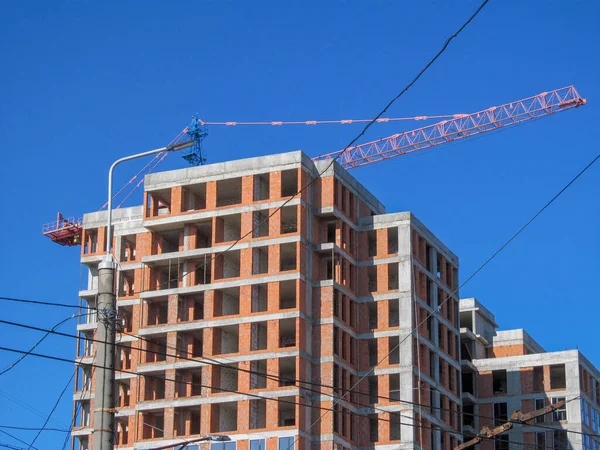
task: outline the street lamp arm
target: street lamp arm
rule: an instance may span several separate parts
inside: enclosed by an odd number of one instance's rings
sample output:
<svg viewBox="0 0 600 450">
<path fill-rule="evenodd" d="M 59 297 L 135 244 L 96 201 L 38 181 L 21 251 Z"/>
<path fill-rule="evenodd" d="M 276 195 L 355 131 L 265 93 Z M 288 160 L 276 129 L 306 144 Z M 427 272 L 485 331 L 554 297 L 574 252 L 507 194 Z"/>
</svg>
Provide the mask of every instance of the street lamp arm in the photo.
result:
<svg viewBox="0 0 600 450">
<path fill-rule="evenodd" d="M 111 253 L 112 241 L 112 195 L 113 173 L 116 166 L 123 162 L 147 156 L 158 153 L 165 152 L 178 151 L 190 147 L 194 145 L 194 141 L 186 141 L 186 142 L 175 144 L 160 148 L 124 157 L 117 160 L 110 166 L 108 177 L 108 199 L 107 208 L 108 216 L 107 221 L 106 244 L 107 251 L 105 261 L 111 263 L 112 263 Z"/>
</svg>

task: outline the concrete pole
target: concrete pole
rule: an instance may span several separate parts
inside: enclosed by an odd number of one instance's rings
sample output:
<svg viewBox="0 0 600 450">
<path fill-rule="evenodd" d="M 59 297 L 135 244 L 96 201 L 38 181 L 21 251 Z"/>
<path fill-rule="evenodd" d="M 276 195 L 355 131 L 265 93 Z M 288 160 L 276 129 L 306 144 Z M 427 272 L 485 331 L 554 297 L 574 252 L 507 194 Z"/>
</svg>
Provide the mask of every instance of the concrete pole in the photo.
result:
<svg viewBox="0 0 600 450">
<path fill-rule="evenodd" d="M 116 334 L 115 324 L 116 312 L 116 305 L 114 287 L 114 262 L 106 260 L 99 263 L 98 286 L 98 319 L 97 336 L 96 365 L 101 366 L 96 369 L 94 424 L 94 432 L 93 437 L 94 449 L 103 450 L 114 450 L 115 422 L 114 408 L 115 404 L 114 399 L 115 390 L 114 385 L 115 344 Z"/>
<path fill-rule="evenodd" d="M 109 169 L 108 186 L 108 201 L 106 243 L 107 252 L 103 260 L 99 265 L 98 284 L 98 317 L 96 359 L 97 366 L 96 370 L 94 423 L 93 446 L 94 450 L 114 450 L 115 426 L 115 407 L 114 397 L 117 391 L 114 384 L 115 366 L 116 321 L 117 313 L 115 285 L 115 264 L 112 257 L 112 178 L 115 167 L 122 162 L 157 153 L 175 151 L 183 149 L 194 145 L 194 141 L 188 141 L 183 143 L 157 149 L 122 158 L 114 162 Z"/>
</svg>

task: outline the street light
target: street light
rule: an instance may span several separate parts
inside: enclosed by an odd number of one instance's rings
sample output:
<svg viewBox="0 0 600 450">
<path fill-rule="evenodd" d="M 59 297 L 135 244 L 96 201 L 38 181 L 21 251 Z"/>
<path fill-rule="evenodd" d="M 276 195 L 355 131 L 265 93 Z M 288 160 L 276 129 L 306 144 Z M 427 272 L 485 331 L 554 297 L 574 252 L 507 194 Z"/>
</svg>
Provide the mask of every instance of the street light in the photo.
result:
<svg viewBox="0 0 600 450">
<path fill-rule="evenodd" d="M 195 140 L 185 142 L 121 158 L 115 161 L 109 169 L 108 182 L 108 205 L 106 241 L 106 255 L 99 265 L 98 278 L 98 299 L 97 310 L 98 314 L 97 341 L 102 343 L 97 346 L 96 359 L 101 365 L 97 368 L 95 390 L 96 407 L 94 411 L 94 449 L 101 450 L 112 450 L 114 435 L 114 418 L 115 414 L 113 396 L 114 390 L 114 370 L 116 329 L 115 325 L 116 313 L 116 308 L 114 286 L 114 264 L 111 252 L 112 248 L 112 182 L 113 172 L 116 166 L 123 162 L 158 153 L 177 151 L 195 145 Z"/>
<path fill-rule="evenodd" d="M 155 447 L 149 450 L 159 450 L 174 449 L 179 446 L 178 450 L 183 450 L 190 444 L 199 442 L 210 441 L 222 442 L 225 441 L 231 441 L 231 437 L 224 435 L 206 435 L 206 436 L 199 438 L 183 441 L 175 444 L 171 444 L 159 447 Z"/>
</svg>

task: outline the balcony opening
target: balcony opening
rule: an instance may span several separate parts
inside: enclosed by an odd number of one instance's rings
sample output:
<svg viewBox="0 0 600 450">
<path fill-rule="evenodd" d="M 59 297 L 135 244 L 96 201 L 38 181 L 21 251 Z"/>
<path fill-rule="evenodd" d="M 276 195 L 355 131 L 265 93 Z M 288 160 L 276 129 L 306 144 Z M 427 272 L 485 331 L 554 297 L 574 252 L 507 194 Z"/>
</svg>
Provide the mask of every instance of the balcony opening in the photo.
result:
<svg viewBox="0 0 600 450">
<path fill-rule="evenodd" d="M 201 249 L 208 248 L 212 246 L 212 220 L 201 222 L 194 224 L 196 231 L 196 242 L 195 249 Z"/>
<path fill-rule="evenodd" d="M 127 370 L 131 369 L 132 358 L 131 353 L 131 344 L 120 344 L 118 348 L 118 356 L 117 367 L 122 370 Z"/>
<path fill-rule="evenodd" d="M 206 209 L 206 183 L 203 182 L 183 187 L 182 198 L 182 212 L 191 211 L 202 210 Z"/>
<path fill-rule="evenodd" d="M 396 373 L 397 374 L 389 374 L 389 393 L 390 401 L 400 401 L 400 374 Z"/>
<path fill-rule="evenodd" d="M 292 169 L 288 170 L 281 171 L 281 196 L 286 197 L 294 195 L 298 192 L 298 169 Z"/>
<path fill-rule="evenodd" d="M 202 369 L 186 369 L 184 370 L 177 370 L 175 377 L 176 381 L 175 384 L 175 398 L 183 398 L 202 395 Z"/>
<path fill-rule="evenodd" d="M 268 305 L 268 284 L 258 284 L 252 285 L 251 294 L 251 313 L 259 312 L 263 312 L 267 311 Z"/>
<path fill-rule="evenodd" d="M 238 363 L 218 366 L 213 366 L 212 371 L 213 369 L 213 387 L 214 385 L 213 392 L 215 394 L 230 394 L 238 390 Z"/>
<path fill-rule="evenodd" d="M 333 266 L 332 259 L 331 255 L 327 256 L 320 256 L 320 263 L 319 280 L 323 281 L 328 280 L 333 280 Z"/>
<path fill-rule="evenodd" d="M 118 388 L 117 389 L 117 407 L 124 408 L 129 407 L 130 403 L 131 392 L 130 385 L 130 380 L 120 380 L 117 384 Z"/>
<path fill-rule="evenodd" d="M 399 364 L 400 351 L 399 348 L 399 337 L 397 336 L 390 336 L 388 339 L 389 353 L 390 351 L 389 358 L 389 364 Z"/>
<path fill-rule="evenodd" d="M 204 292 L 192 295 L 180 295 L 178 301 L 178 321 L 183 322 L 203 320 L 204 318 Z"/>
<path fill-rule="evenodd" d="M 177 337 L 177 356 L 184 359 L 188 358 L 200 358 L 203 354 L 203 329 L 184 332 L 178 332 Z"/>
<path fill-rule="evenodd" d="M 367 236 L 368 257 L 373 257 L 377 256 L 377 234 L 376 230 L 371 230 L 366 232 Z"/>
<path fill-rule="evenodd" d="M 495 395 L 500 395 L 507 394 L 507 370 L 496 370 L 492 372 L 493 382 L 493 391 Z"/>
<path fill-rule="evenodd" d="M 284 358 L 279 358 L 279 386 L 283 387 L 288 386 L 294 386 L 296 378 L 296 357 L 286 357 Z"/>
<path fill-rule="evenodd" d="M 379 402 L 378 381 L 378 377 L 376 376 L 369 376 L 368 379 L 369 404 L 376 404 Z"/>
<path fill-rule="evenodd" d="M 182 240 L 182 230 L 170 230 L 172 231 L 158 232 L 154 233 L 157 245 L 157 251 L 153 252 L 155 254 L 163 254 L 167 253 L 178 252 L 180 248 L 180 240 Z"/>
<path fill-rule="evenodd" d="M 117 445 L 124 446 L 128 444 L 128 423 L 127 418 L 122 419 L 118 417 L 115 421 L 116 429 L 116 433 L 115 444 Z"/>
<path fill-rule="evenodd" d="M 250 412 L 249 423 L 249 429 L 261 429 L 266 428 L 266 400 L 262 399 L 257 399 L 255 400 L 250 400 L 249 405 Z"/>
<path fill-rule="evenodd" d="M 237 415 L 238 409 L 237 402 L 224 402 L 226 403 L 211 404 L 211 433 L 237 431 Z"/>
<path fill-rule="evenodd" d="M 266 360 L 257 360 L 255 361 L 251 361 L 250 366 L 251 373 L 250 376 L 250 389 L 262 389 L 266 388 L 266 377 L 267 365 Z"/>
<path fill-rule="evenodd" d="M 557 365 L 550 365 L 550 389 L 566 389 L 566 379 L 565 364 L 559 364 Z"/>
<path fill-rule="evenodd" d="M 195 285 L 202 285 L 211 284 L 213 280 L 211 263 L 212 255 L 203 255 L 205 256 L 194 261 L 196 267 L 194 271 L 195 277 Z"/>
<path fill-rule="evenodd" d="M 465 328 L 473 332 L 474 331 L 473 326 L 473 316 L 472 311 L 466 311 L 464 312 L 460 312 L 460 328 Z"/>
<path fill-rule="evenodd" d="M 463 426 L 466 427 L 470 427 L 475 428 L 475 412 L 474 405 L 472 404 L 467 404 L 463 403 Z"/>
<path fill-rule="evenodd" d="M 281 427 L 295 426 L 296 423 L 295 418 L 295 397 L 278 397 L 278 426 Z"/>
<path fill-rule="evenodd" d="M 388 246 L 387 248 L 388 254 L 393 254 L 398 253 L 398 230 L 397 226 L 392 228 L 388 228 L 387 230 Z"/>
<path fill-rule="evenodd" d="M 401 440 L 401 417 L 399 412 L 391 412 L 389 418 L 390 416 L 390 440 Z M 441 448 L 445 448 L 443 445 Z"/>
<path fill-rule="evenodd" d="M 296 346 L 296 321 L 295 317 L 290 319 L 283 319 L 279 321 L 279 325 L 280 345 L 281 348 L 294 347 Z"/>
<path fill-rule="evenodd" d="M 533 384 L 533 388 L 534 392 L 543 392 L 544 390 L 544 366 L 535 366 L 533 375 L 534 379 Z"/>
<path fill-rule="evenodd" d="M 326 243 L 335 243 L 336 233 L 336 223 L 334 220 L 333 222 L 329 222 L 326 224 L 327 228 Z"/>
<path fill-rule="evenodd" d="M 252 237 L 255 238 L 267 237 L 269 234 L 269 210 L 262 210 L 260 211 L 254 211 L 252 214 Z"/>
<path fill-rule="evenodd" d="M 399 300 L 397 299 L 393 299 L 388 302 L 389 315 L 388 319 L 389 327 L 395 327 L 399 326 Z"/>
<path fill-rule="evenodd" d="M 223 279 L 236 278 L 240 276 L 240 250 L 230 250 L 216 257 L 215 264 L 215 279 Z"/>
<path fill-rule="evenodd" d="M 475 378 L 472 372 L 465 372 L 463 371 L 461 376 L 462 382 L 462 389 L 463 393 L 467 393 L 473 395 L 475 395 L 475 384 L 474 386 Z"/>
<path fill-rule="evenodd" d="M 395 290 L 399 289 L 398 267 L 398 263 L 392 263 L 387 265 L 388 267 L 388 287 L 387 285 L 388 290 Z"/>
<path fill-rule="evenodd" d="M 270 195 L 270 173 L 266 173 L 262 174 L 254 175 L 253 180 L 253 199 L 255 202 L 269 199 Z"/>
<path fill-rule="evenodd" d="M 264 274 L 268 272 L 268 247 L 254 247 L 252 250 L 252 274 L 255 275 L 260 274 Z"/>
<path fill-rule="evenodd" d="M 369 366 L 371 367 L 375 366 L 378 362 L 378 356 L 377 339 L 368 339 L 367 342 L 369 361 Z"/>
<path fill-rule="evenodd" d="M 90 403 L 87 399 L 82 401 L 77 401 L 75 405 L 80 408 L 76 409 L 75 427 L 86 427 L 90 425 Z"/>
<path fill-rule="evenodd" d="M 142 420 L 142 439 L 158 439 L 164 437 L 164 412 L 160 411 L 161 412 L 145 412 L 141 414 Z"/>
<path fill-rule="evenodd" d="M 180 436 L 199 435 L 201 431 L 201 406 L 196 406 L 192 407 L 176 407 L 174 410 L 174 430 L 173 432 L 174 436 Z M 186 447 L 191 450 L 190 446 Z"/>
<path fill-rule="evenodd" d="M 145 387 L 144 392 L 144 401 L 151 401 L 160 400 L 165 398 L 165 379 L 154 376 L 144 376 L 144 383 Z"/>
<path fill-rule="evenodd" d="M 507 405 L 506 401 L 501 403 L 494 403 L 494 409 L 493 407 L 495 424 L 498 426 L 502 424 L 507 421 L 508 417 L 508 412 Z"/>
<path fill-rule="evenodd" d="M 239 351 L 239 325 L 228 325 L 230 326 L 217 327 L 213 328 L 213 355 L 223 354 L 236 353 Z"/>
<path fill-rule="evenodd" d="M 280 271 L 296 270 L 297 247 L 297 243 L 295 242 L 293 243 L 286 243 L 280 245 Z"/>
<path fill-rule="evenodd" d="M 241 203 L 242 193 L 242 180 L 241 176 L 236 178 L 226 179 L 217 181 L 217 197 L 216 206 L 220 207 L 233 205 Z"/>
<path fill-rule="evenodd" d="M 80 365 L 77 370 L 76 385 L 76 392 L 88 391 L 91 389 L 92 373 L 92 369 L 89 367 Z"/>
<path fill-rule="evenodd" d="M 378 416 L 377 414 L 370 414 L 369 417 L 369 441 L 372 442 L 378 442 L 379 438 L 379 432 L 378 427 L 379 423 Z"/>
<path fill-rule="evenodd" d="M 159 298 L 150 300 L 146 300 L 147 310 L 147 317 L 146 326 L 156 326 L 166 324 L 168 321 L 168 297 L 161 297 Z"/>
<path fill-rule="evenodd" d="M 251 351 L 266 350 L 267 348 L 267 322 L 253 322 L 251 325 Z"/>
<path fill-rule="evenodd" d="M 239 240 L 241 236 L 241 214 L 232 214 L 230 215 L 222 216 L 216 218 L 215 241 L 217 243 L 229 242 Z"/>
<path fill-rule="evenodd" d="M 121 241 L 121 262 L 130 262 L 135 261 L 136 257 L 136 235 L 129 235 L 125 236 L 122 236 Z"/>
<path fill-rule="evenodd" d="M 89 438 L 86 436 L 75 436 L 74 439 L 74 450 L 89 450 Z"/>
<path fill-rule="evenodd" d="M 93 343 L 93 331 L 83 331 L 79 333 L 78 349 L 77 356 L 81 357 L 93 356 L 94 341 Z"/>
<path fill-rule="evenodd" d="M 297 213 L 298 207 L 294 205 L 295 206 L 288 206 L 282 207 L 280 212 L 281 216 L 281 228 L 280 233 L 283 234 L 293 233 L 297 232 Z"/>
<path fill-rule="evenodd" d="M 213 313 L 214 317 L 237 315 L 240 313 L 240 290 L 239 286 L 234 288 L 218 289 L 214 290 L 214 298 Z"/>
<path fill-rule="evenodd" d="M 162 362 L 166 360 L 167 347 L 167 337 L 153 337 L 152 340 L 145 341 L 146 348 L 145 357 L 145 363 L 153 363 Z"/>
<path fill-rule="evenodd" d="M 367 269 L 367 280 L 368 292 L 376 292 L 378 288 L 377 277 L 377 266 L 369 266 L 365 269 Z"/>
<path fill-rule="evenodd" d="M 133 306 L 118 306 L 118 315 L 117 320 L 121 330 L 126 333 L 133 333 L 133 324 L 132 320 L 133 314 Z"/>
<path fill-rule="evenodd" d="M 126 271 L 122 270 L 118 272 L 119 280 L 119 297 L 126 297 L 135 295 L 134 274 L 133 270 Z"/>
<path fill-rule="evenodd" d="M 279 293 L 280 297 L 280 309 L 291 309 L 296 308 L 296 280 L 287 280 L 279 283 L 280 291 Z"/>
<path fill-rule="evenodd" d="M 368 319 L 368 325 L 370 330 L 374 330 L 378 328 L 378 310 L 377 303 L 374 301 L 367 303 Z"/>
</svg>

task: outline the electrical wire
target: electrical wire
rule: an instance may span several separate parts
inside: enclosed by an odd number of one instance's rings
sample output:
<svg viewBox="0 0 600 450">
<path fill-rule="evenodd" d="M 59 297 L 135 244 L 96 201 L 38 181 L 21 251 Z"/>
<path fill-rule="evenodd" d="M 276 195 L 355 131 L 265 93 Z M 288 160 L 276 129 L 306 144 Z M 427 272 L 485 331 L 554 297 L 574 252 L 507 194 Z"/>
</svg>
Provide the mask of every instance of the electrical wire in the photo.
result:
<svg viewBox="0 0 600 450">
<path fill-rule="evenodd" d="M 46 414 L 31 406 L 27 404 L 15 397 L 4 391 L 0 390 L 0 395 L 4 396 L 4 397 L 25 409 L 37 415 L 42 418 L 46 418 Z M 62 422 L 55 420 L 57 419 L 52 419 L 52 422 L 58 425 L 67 427 Z"/>
<path fill-rule="evenodd" d="M 238 394 L 265 400 L 302 406 L 309 408 L 330 411 L 330 408 L 311 405 L 304 403 L 285 400 L 278 398 L 264 397 L 256 394 L 240 392 L 240 391 L 206 385 L 199 383 L 189 382 L 150 374 L 115 368 L 114 370 L 118 372 L 158 379 L 162 381 L 168 381 L 187 385 L 196 386 L 209 389 Z M 76 364 L 80 364 L 94 368 L 108 369 L 108 367 L 95 364 L 85 363 L 79 363 L 73 360 L 44 354 L 32 353 L 31 355 L 45 359 Z M 352 411 L 339 411 L 339 414 L 344 415 L 356 416 L 365 418 L 365 414 L 350 412 Z M 0 347 L 0 350 L 16 353 L 26 353 L 23 351 L 4 347 Z M 444 429 L 455 434 L 459 434 L 459 432 L 450 428 L 446 428 L 436 424 L 431 424 L 440 429 Z M 392 422 L 391 420 L 378 417 L 377 421 Z M 419 426 L 416 424 L 400 423 L 405 425 L 414 427 Z M 395 411 L 386 411 L 384 412 L 391 415 Z M 578 396 L 566 402 L 577 400 Z M 414 420 L 412 417 L 401 416 Z M 592 437 L 598 437 L 594 435 L 589 435 Z M 563 430 L 568 432 L 573 430 Z M 561 430 L 555 428 L 552 430 Z M 529 426 L 531 424 L 524 424 Z"/>
<path fill-rule="evenodd" d="M 53 406 L 44 423 L 37 433 L 32 442 L 29 444 L 28 449 L 29 450 L 31 449 L 41 434 L 45 429 L 45 428 L 59 404 L 63 396 L 73 380 L 75 373 L 74 371 L 67 383 L 59 395 Z"/>
<path fill-rule="evenodd" d="M 453 39 L 456 38 L 479 13 L 490 0 L 484 0 L 476 10 L 462 26 L 452 35 L 448 38 L 442 47 L 434 57 L 430 61 L 405 88 L 394 98 L 387 105 L 363 130 L 350 144 L 333 159 L 330 165 L 338 158 L 362 136 L 372 124 L 384 114 L 391 105 L 416 83 L 416 82 L 445 51 Z M 316 424 L 320 422 L 327 413 L 326 411 L 322 416 L 312 423 L 305 431 L 301 432 L 287 450 L 291 450 L 299 439 L 311 430 Z M 363 375 L 358 381 L 350 390 L 357 386 L 367 375 Z M 412 333 L 406 336 L 412 336 Z M 367 374 L 371 372 L 372 368 Z M 378 364 L 382 362 L 382 359 Z"/>
<path fill-rule="evenodd" d="M 72 305 L 60 303 L 32 300 L 10 297 L 0 297 L 0 301 L 7 301 L 23 303 L 34 304 L 49 306 L 61 307 L 70 308 L 75 308 L 90 309 L 95 310 L 95 307 L 89 307 L 76 305 Z"/>
<path fill-rule="evenodd" d="M 0 429 L 0 433 L 2 433 L 23 444 L 28 445 L 29 445 L 28 443 L 13 435 L 5 431 Z M 35 450 L 40 450 L 36 447 L 31 447 Z"/>
<path fill-rule="evenodd" d="M 33 351 L 39 345 L 54 331 L 67 321 L 77 317 L 80 317 L 84 314 L 80 314 L 76 315 L 73 315 L 59 322 L 49 330 L 47 331 L 45 335 L 41 338 L 31 347 L 30 351 Z M 0 373 L 0 377 L 6 373 L 11 370 L 17 365 L 24 359 L 26 358 L 27 354 L 20 357 L 14 362 L 7 367 L 2 371 Z"/>
<path fill-rule="evenodd" d="M 75 425 L 77 416 L 82 405 L 82 401 L 86 394 L 86 390 L 82 385 L 82 392 L 79 400 L 76 405 L 72 420 L 66 436 L 61 450 L 65 450 L 73 429 Z M 93 367 L 90 374 L 89 381 L 90 387 L 91 387 L 94 374 L 95 370 L 95 367 Z M 78 370 L 76 366 L 75 372 Z M 94 359 L 96 354 L 94 352 Z"/>
<path fill-rule="evenodd" d="M 9 429 L 25 431 L 38 431 L 42 429 L 42 428 L 29 427 L 15 426 L 4 425 L 0 425 L 0 429 Z M 70 431 L 66 429 L 53 428 L 47 427 L 43 430 L 48 431 L 66 433 Z"/>
<path fill-rule="evenodd" d="M 185 357 L 178 354 L 170 354 L 166 352 L 157 351 L 139 348 L 137 350 L 143 353 L 149 353 L 167 357 L 172 357 L 176 359 L 210 365 L 257 375 L 275 381 L 282 381 L 293 382 L 299 384 L 304 384 L 315 385 L 323 388 L 341 391 L 343 397 L 348 393 L 352 393 L 364 396 L 370 396 L 371 394 L 359 391 L 344 390 L 334 386 L 274 375 L 267 373 L 259 372 L 232 366 L 213 359 L 202 357 L 205 361 L 194 358 Z M 485 419 L 496 420 L 496 418 L 477 414 L 461 412 L 460 414 L 458 410 L 413 402 L 377 395 L 378 398 L 416 406 L 420 408 L 444 411 L 454 414 L 465 415 Z M 44 331 L 48 334 L 55 334 L 61 336 L 76 339 L 80 338 L 76 335 L 49 330 L 24 324 L 2 320 L 0 318 L 0 323 L 20 327 L 37 331 Z M 388 411 L 370 404 L 365 404 L 351 399 L 345 401 L 358 407 L 362 407 L 380 411 L 392 415 L 398 414 L 402 417 L 409 418 L 394 411 Z M 305 387 L 297 386 L 301 389 L 321 395 L 337 398 L 341 396 Z M 134 337 L 155 344 L 160 344 L 159 342 L 140 336 L 128 333 L 122 333 L 128 336 Z M 547 427 L 528 423 L 523 425 L 553 430 L 553 427 Z M 188 355 L 191 354 L 176 347 L 167 345 L 166 347 L 174 349 L 179 352 L 183 352 Z M 580 434 L 588 435 L 592 437 L 597 437 L 597 435 L 576 432 Z M 116 343 L 115 347 L 123 347 L 127 345 Z M 515 424 L 523 424 L 520 422 L 516 421 L 506 420 Z M 94 339 L 89 339 L 90 341 L 100 343 L 101 341 Z M 577 396 L 567 402 L 567 403 L 577 399 L 581 396 Z M 145 376 L 145 374 L 141 373 L 137 375 Z"/>
</svg>

